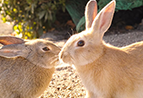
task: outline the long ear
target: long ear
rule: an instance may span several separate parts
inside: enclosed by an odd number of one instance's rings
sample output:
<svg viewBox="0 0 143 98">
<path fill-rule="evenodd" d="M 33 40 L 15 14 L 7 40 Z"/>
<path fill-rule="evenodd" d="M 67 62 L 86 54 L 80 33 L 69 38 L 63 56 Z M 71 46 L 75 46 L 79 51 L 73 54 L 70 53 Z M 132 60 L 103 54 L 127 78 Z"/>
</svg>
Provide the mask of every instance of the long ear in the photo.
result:
<svg viewBox="0 0 143 98">
<path fill-rule="evenodd" d="M 0 56 L 8 58 L 19 57 L 19 56 L 24 57 L 26 57 L 24 56 L 28 53 L 24 53 L 25 47 L 24 49 L 23 45 L 19 44 L 11 44 L 13 45 L 9 45 L 3 46 L 0 50 Z"/>
<path fill-rule="evenodd" d="M 102 38 L 104 34 L 108 29 L 110 26 L 112 22 L 112 20 L 114 13 L 116 4 L 115 0 L 113 0 L 105 6 L 99 13 L 94 20 L 94 21 L 91 28 L 94 33 L 99 33 L 100 38 Z"/>
<path fill-rule="evenodd" d="M 0 36 L 0 43 L 4 45 L 17 44 L 25 43 L 24 42 L 24 40 L 20 38 L 12 36 Z"/>
<path fill-rule="evenodd" d="M 91 27 L 92 23 L 95 18 L 97 14 L 97 2 L 94 0 L 90 0 L 87 4 L 85 10 L 85 15 L 86 25 L 86 29 L 89 29 Z"/>
</svg>

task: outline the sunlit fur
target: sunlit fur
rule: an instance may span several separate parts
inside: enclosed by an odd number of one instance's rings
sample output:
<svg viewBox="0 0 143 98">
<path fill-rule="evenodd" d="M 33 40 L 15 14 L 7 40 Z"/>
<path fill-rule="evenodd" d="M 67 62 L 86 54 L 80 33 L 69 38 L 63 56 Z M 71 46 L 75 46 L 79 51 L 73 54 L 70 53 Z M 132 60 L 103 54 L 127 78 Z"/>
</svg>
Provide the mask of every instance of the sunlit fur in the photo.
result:
<svg viewBox="0 0 143 98">
<path fill-rule="evenodd" d="M 88 23 L 85 31 L 82 31 L 81 33 L 71 36 L 66 43 L 59 54 L 60 61 L 74 65 L 87 91 L 86 98 L 143 98 L 143 46 L 143 42 L 138 42 L 128 46 L 120 48 L 105 43 L 102 39 L 104 34 L 111 24 L 115 8 L 115 0 L 113 0 L 103 8 L 95 18 L 94 20 L 90 19 L 86 19 L 87 23 Z M 97 10 L 95 6 L 97 6 L 96 1 L 94 0 L 90 0 L 87 4 L 85 14 L 86 18 L 92 18 L 94 17 L 89 15 L 94 15 L 96 14 L 90 14 L 98 11 L 90 12 L 94 10 L 93 9 L 90 11 L 91 7 Z M 85 45 L 81 47 L 76 45 L 80 39 L 81 40 L 85 41 Z M 90 28 L 90 24 L 92 24 L 91 26 Z M 93 3 L 95 4 L 90 4 Z"/>
<path fill-rule="evenodd" d="M 103 51 L 102 49 L 102 45 L 99 45 L 98 40 L 98 38 L 96 42 L 96 38 L 94 41 L 92 38 L 93 37 L 92 34 L 86 33 L 88 31 L 82 31 L 84 32 L 71 36 L 71 38 L 67 41 L 62 50 L 64 50 L 64 51 L 64 54 L 68 53 L 67 57 L 65 54 L 64 56 L 64 57 L 63 61 L 67 63 L 70 63 L 76 65 L 84 65 L 92 62 L 101 55 L 102 51 Z M 77 45 L 78 41 L 81 41 L 79 40 L 83 40 L 85 41 L 85 45 L 82 47 L 78 47 Z M 69 49 L 68 51 L 66 48 L 67 48 L 68 46 L 68 50 Z M 69 50 L 71 50 L 73 51 L 69 51 Z M 65 50 L 67 50 L 67 51 L 65 51 Z M 79 54 L 81 55 L 78 55 Z"/>
<path fill-rule="evenodd" d="M 143 69 L 143 60 L 142 62 L 143 56 L 143 42 L 139 42 L 141 43 L 136 43 L 132 45 L 125 48 L 116 48 L 112 46 L 106 45 L 104 44 L 103 52 L 101 57 L 97 59 L 93 62 L 89 64 L 87 64 L 81 67 L 77 65 L 75 65 L 76 68 L 81 78 L 83 83 L 87 89 L 89 93 L 94 93 L 100 98 L 100 97 L 107 98 L 142 98 L 143 96 L 142 91 L 143 93 L 143 73 L 142 75 Z M 138 50 L 142 50 L 142 52 L 138 52 Z"/>
</svg>

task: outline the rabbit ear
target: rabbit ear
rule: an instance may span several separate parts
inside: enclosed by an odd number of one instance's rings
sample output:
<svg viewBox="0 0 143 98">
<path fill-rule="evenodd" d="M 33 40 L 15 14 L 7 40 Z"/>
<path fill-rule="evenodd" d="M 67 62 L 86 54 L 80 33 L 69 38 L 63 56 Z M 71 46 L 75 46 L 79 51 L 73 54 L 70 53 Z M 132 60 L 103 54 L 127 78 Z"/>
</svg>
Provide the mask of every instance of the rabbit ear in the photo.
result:
<svg viewBox="0 0 143 98">
<path fill-rule="evenodd" d="M 92 23 L 95 18 L 97 14 L 97 2 L 94 0 L 90 0 L 87 4 L 85 9 L 85 13 L 86 25 L 86 29 L 90 28 L 92 24 Z"/>
<path fill-rule="evenodd" d="M 114 1 L 116 0 L 113 0 L 105 6 L 99 13 L 94 20 L 91 28 L 94 33 L 99 33 L 100 38 L 102 38 L 104 34 L 110 26 L 111 24 L 115 9 L 116 2 Z"/>
<path fill-rule="evenodd" d="M 24 57 L 24 52 L 23 54 L 24 47 L 21 47 L 23 46 L 12 44 L 14 45 L 7 45 L 1 48 L 0 51 L 0 56 L 8 58 L 19 57 L 19 56 Z M 26 53 L 25 52 L 25 54 L 26 54 Z"/>
<path fill-rule="evenodd" d="M 17 44 L 25 43 L 24 42 L 24 40 L 20 38 L 12 36 L 0 36 L 0 43 L 4 45 Z"/>
</svg>

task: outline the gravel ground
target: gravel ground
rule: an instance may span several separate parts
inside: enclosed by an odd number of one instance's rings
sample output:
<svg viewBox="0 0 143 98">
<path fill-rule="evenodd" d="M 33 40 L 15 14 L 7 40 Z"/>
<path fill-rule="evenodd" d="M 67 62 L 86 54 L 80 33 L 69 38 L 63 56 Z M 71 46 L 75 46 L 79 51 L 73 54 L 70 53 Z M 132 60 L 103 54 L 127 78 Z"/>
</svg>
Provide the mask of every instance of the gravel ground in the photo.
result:
<svg viewBox="0 0 143 98">
<path fill-rule="evenodd" d="M 40 98 L 84 98 L 85 94 L 85 90 L 77 73 L 74 68 L 68 65 L 61 65 L 57 67 L 49 86 L 45 92 Z M 143 40 L 143 31 L 139 30 L 136 30 L 132 31 L 128 31 L 128 32 L 124 34 L 120 34 L 108 35 L 104 36 L 104 40 L 108 43 L 112 44 L 113 45 L 121 47 L 121 46 L 125 46 L 132 43 Z M 11 25 L 5 24 L 1 24 L 0 22 L 0 35 L 8 35 L 12 32 Z M 59 40 L 61 41 L 56 41 L 55 44 L 59 45 L 61 47 L 63 46 L 66 40 Z M 48 38 L 48 36 L 45 37 Z"/>
</svg>

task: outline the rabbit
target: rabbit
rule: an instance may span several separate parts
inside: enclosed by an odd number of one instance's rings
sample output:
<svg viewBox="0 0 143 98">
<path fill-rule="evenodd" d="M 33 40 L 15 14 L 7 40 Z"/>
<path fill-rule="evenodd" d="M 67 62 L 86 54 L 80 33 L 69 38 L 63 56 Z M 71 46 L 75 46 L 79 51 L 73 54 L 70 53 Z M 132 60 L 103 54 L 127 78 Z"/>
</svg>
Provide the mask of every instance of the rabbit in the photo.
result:
<svg viewBox="0 0 143 98">
<path fill-rule="evenodd" d="M 134 43 L 130 45 L 122 47 L 116 47 L 105 42 L 104 42 L 103 38 L 104 34 L 108 29 L 110 26 L 112 22 L 112 17 L 113 19 L 116 4 L 115 0 L 110 1 L 97 15 L 97 2 L 94 0 L 90 0 L 87 4 L 85 8 L 85 19 L 86 21 L 85 30 L 77 34 L 72 35 L 67 41 L 61 50 L 59 54 L 59 58 L 60 62 L 66 63 L 74 66 L 79 75 L 86 90 L 86 98 L 143 98 L 143 41 Z"/>
<path fill-rule="evenodd" d="M 19 38 L 12 36 L 0 36 L 0 43 L 4 45 L 3 46 L 0 50 L 0 98 L 36 98 L 40 96 L 45 91 L 49 84 L 53 74 L 55 70 L 55 67 L 58 63 L 58 53 L 60 52 L 60 48 L 55 45 L 51 42 L 47 41 L 43 39 L 29 40 L 26 41 L 20 38 Z"/>
</svg>

